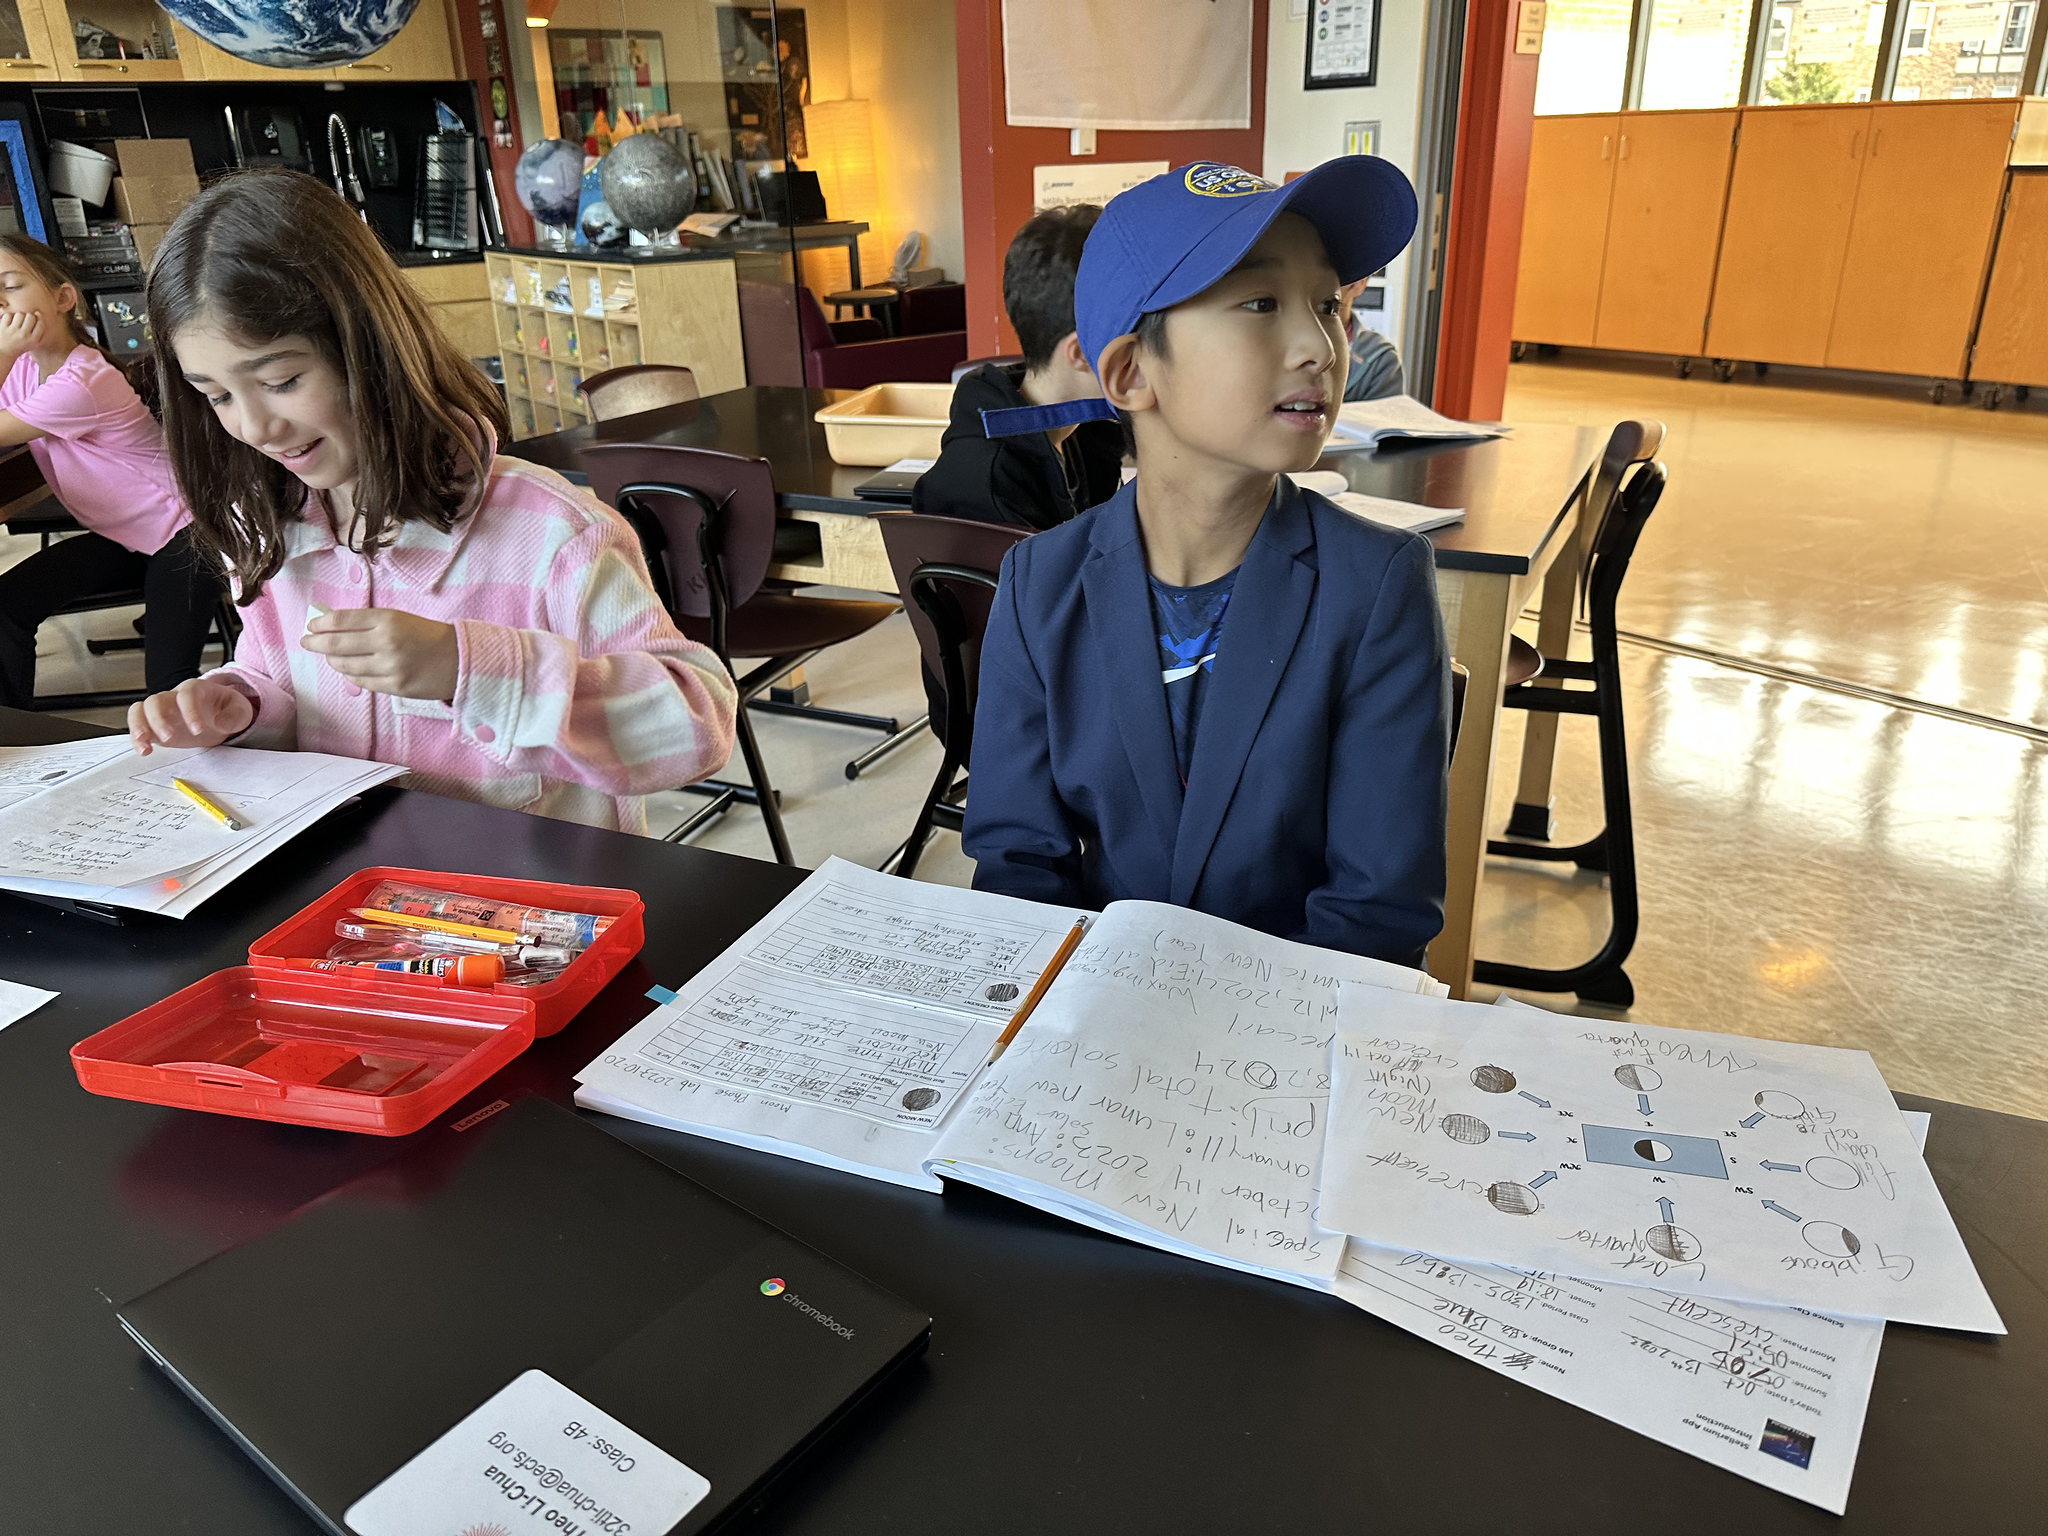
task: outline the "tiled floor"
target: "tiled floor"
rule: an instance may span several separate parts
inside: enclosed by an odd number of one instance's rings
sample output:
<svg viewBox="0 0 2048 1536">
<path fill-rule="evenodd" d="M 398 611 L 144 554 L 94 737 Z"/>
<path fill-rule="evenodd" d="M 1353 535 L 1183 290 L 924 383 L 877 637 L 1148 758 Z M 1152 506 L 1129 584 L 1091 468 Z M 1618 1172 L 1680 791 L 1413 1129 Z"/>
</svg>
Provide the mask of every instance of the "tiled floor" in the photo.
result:
<svg viewBox="0 0 2048 1536">
<path fill-rule="evenodd" d="M 1644 923 L 1630 966 L 1642 1021 L 1869 1049 L 1894 1088 L 2042 1117 L 2048 1106 L 2048 742 L 1636 645 L 1624 648 Z M 1854 391 L 1795 380 L 1683 381 L 1649 366 L 1556 360 L 1515 368 L 1509 419 L 1607 423 L 1631 413 L 1667 420 L 1672 487 L 1643 541 L 1623 604 L 1626 628 L 2030 725 L 2048 727 L 2048 413 L 1935 408 L 1911 391 Z M 799 862 L 835 853 L 872 866 L 901 840 L 937 765 L 937 745 L 924 737 L 849 784 L 843 765 L 877 737 L 846 728 L 765 716 L 757 722 Z M 1495 860 L 1482 893 L 1482 954 L 1553 965 L 1589 954 L 1605 927 L 1605 897 L 1595 877 Z M 901 617 L 809 669 L 820 704 L 912 716 L 921 708 L 911 636 Z M 42 687 L 117 686 L 140 669 L 131 657 L 86 660 L 82 633 L 120 633 L 125 614 L 45 628 Z M 1599 806 L 1590 721 L 1566 723 L 1557 784 L 1561 838 L 1590 834 Z M 704 845 L 766 856 L 759 815 L 741 806 L 700 837 Z M 972 870 L 942 833 L 918 874 L 964 884 Z M 1496 792 L 1497 821 L 1509 801 L 1520 722 L 1510 717 Z M 675 794 L 656 799 L 657 827 L 680 821 L 693 799 Z"/>
</svg>

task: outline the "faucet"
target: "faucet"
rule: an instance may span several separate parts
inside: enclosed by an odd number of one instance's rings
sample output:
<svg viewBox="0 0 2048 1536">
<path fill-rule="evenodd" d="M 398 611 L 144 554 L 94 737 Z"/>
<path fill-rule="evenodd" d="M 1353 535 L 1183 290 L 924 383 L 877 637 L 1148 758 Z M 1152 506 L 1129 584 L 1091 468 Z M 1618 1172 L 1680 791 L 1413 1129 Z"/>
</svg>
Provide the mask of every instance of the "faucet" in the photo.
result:
<svg viewBox="0 0 2048 1536">
<path fill-rule="evenodd" d="M 330 112 L 326 126 L 327 144 L 333 183 L 337 192 L 350 202 L 360 219 L 369 223 L 363 190 L 357 171 L 353 146 L 345 119 L 337 112 Z"/>
</svg>

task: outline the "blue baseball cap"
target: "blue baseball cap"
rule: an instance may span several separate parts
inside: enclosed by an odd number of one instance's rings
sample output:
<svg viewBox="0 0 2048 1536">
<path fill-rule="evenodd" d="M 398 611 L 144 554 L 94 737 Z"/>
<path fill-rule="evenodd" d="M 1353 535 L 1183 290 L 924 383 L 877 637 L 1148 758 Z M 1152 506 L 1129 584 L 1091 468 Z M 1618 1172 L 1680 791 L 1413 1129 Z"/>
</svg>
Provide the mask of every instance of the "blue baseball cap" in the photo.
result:
<svg viewBox="0 0 2048 1536">
<path fill-rule="evenodd" d="M 1373 156 L 1345 156 L 1325 163 L 1281 186 L 1235 167 L 1199 161 L 1155 177 L 1112 198 L 1089 233 L 1076 276 L 1075 313 L 1080 344 L 1092 367 L 1110 341 L 1135 329 L 1141 316 L 1195 297 L 1231 272 L 1281 212 L 1297 213 L 1316 227 L 1341 283 L 1355 282 L 1382 268 L 1409 243 L 1417 223 L 1417 197 L 1405 174 L 1390 162 Z"/>
</svg>

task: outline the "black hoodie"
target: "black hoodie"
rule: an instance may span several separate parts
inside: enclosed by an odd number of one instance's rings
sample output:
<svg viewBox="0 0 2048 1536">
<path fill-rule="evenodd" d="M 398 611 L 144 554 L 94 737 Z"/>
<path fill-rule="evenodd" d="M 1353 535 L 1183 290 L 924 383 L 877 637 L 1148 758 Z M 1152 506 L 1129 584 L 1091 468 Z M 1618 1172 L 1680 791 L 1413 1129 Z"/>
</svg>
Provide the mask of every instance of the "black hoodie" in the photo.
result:
<svg viewBox="0 0 2048 1536">
<path fill-rule="evenodd" d="M 1087 422 L 1076 428 L 1056 450 L 1042 431 L 991 440 L 985 434 L 979 412 L 1029 406 L 1021 391 L 1023 366 L 989 364 L 962 377 L 955 388 L 950 419 L 936 464 L 917 480 L 911 505 L 921 513 L 1047 529 L 1109 499 L 1120 486 L 1123 434 L 1115 421 Z"/>
</svg>

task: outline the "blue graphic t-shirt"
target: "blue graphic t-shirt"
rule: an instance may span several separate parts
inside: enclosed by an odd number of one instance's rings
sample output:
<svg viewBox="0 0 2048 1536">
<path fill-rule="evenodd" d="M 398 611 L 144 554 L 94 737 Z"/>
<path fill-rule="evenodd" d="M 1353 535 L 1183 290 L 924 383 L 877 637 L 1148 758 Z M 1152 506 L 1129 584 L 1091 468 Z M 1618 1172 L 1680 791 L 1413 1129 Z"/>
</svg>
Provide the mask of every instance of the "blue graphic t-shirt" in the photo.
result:
<svg viewBox="0 0 2048 1536">
<path fill-rule="evenodd" d="M 1236 569 L 1213 581 L 1196 587 L 1172 587 L 1150 577 L 1151 602 L 1159 641 L 1162 674 L 1179 773 L 1184 786 L 1192 758 L 1206 686 L 1213 667 L 1237 573 Z"/>
</svg>

